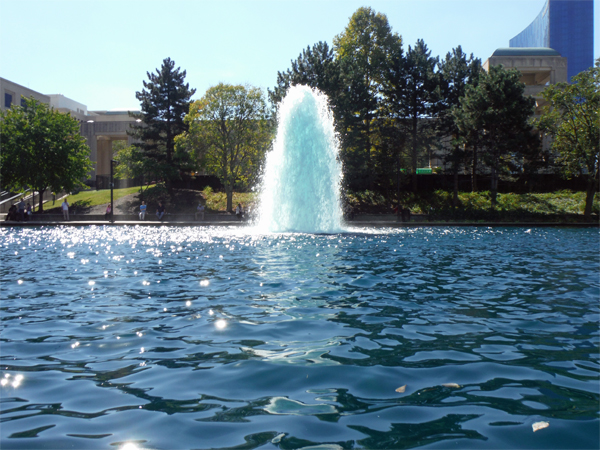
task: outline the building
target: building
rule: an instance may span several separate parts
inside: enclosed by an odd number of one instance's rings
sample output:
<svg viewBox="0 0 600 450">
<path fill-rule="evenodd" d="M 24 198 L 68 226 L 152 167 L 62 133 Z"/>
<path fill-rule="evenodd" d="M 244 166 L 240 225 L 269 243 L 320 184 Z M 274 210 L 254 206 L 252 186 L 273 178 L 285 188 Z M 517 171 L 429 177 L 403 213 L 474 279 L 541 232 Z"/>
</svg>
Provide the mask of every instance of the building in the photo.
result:
<svg viewBox="0 0 600 450">
<path fill-rule="evenodd" d="M 573 76 L 594 66 L 593 55 L 593 36 L 594 32 L 593 11 L 593 0 L 547 0 L 542 10 L 536 18 L 526 29 L 510 40 L 509 46 L 513 48 L 532 47 L 542 47 L 554 49 L 563 57 L 567 59 L 568 63 L 567 81 L 570 81 Z"/>
<path fill-rule="evenodd" d="M 116 141 L 127 141 L 127 145 L 131 145 L 134 139 L 126 133 L 134 123 L 135 124 L 141 120 L 130 117 L 127 111 L 92 111 L 86 120 L 81 122 L 80 131 L 82 136 L 86 138 L 87 144 L 90 148 L 90 159 L 96 163 L 94 171 L 92 175 L 93 185 L 98 189 L 109 189 L 111 162 L 113 158 L 113 143 Z M 126 187 L 131 184 L 121 182 L 118 187 Z"/>
<path fill-rule="evenodd" d="M 41 103 L 50 104 L 50 96 L 42 94 L 38 92 L 0 77 L 0 90 L 2 101 L 0 108 L 3 112 L 14 105 L 24 106 L 24 98 L 28 98 L 32 97 Z"/>
<path fill-rule="evenodd" d="M 88 111 L 87 106 L 71 99 L 61 94 L 46 95 L 0 77 L 0 90 L 3 101 L 1 105 L 3 111 L 14 105 L 24 105 L 24 98 L 32 97 L 38 101 L 46 104 L 58 111 L 71 114 L 80 124 L 80 131 L 90 149 L 90 160 L 95 163 L 88 184 L 100 189 L 109 187 L 110 171 L 110 163 L 113 154 L 112 145 L 116 140 L 127 141 L 128 145 L 134 141 L 127 133 L 131 126 L 136 123 L 136 119 L 129 116 L 128 111 Z M 124 188 L 128 183 L 121 183 Z"/>
<path fill-rule="evenodd" d="M 550 48 L 498 48 L 489 59 L 483 63 L 484 70 L 489 71 L 490 66 L 496 66 L 501 65 L 506 69 L 518 69 L 521 73 L 520 81 L 525 84 L 525 90 L 524 94 L 527 96 L 531 95 L 536 101 L 536 109 L 534 115 L 539 116 L 542 112 L 542 108 L 546 103 L 541 94 L 548 85 L 567 81 L 567 58 L 563 57 L 559 52 Z"/>
</svg>

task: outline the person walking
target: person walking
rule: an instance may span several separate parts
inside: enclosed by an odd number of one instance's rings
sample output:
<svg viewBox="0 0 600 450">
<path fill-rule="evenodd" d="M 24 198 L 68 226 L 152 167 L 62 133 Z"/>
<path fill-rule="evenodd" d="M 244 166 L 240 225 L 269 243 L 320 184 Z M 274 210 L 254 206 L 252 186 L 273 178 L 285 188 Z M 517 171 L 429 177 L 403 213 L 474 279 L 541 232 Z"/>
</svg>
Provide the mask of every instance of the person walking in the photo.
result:
<svg viewBox="0 0 600 450">
<path fill-rule="evenodd" d="M 66 196 L 61 206 L 64 220 L 68 221 L 69 219 L 69 202 L 68 204 L 67 199 Z"/>
<path fill-rule="evenodd" d="M 143 221 L 145 218 L 147 207 L 147 206 L 143 200 L 142 203 L 140 206 L 139 219 Z"/>
</svg>

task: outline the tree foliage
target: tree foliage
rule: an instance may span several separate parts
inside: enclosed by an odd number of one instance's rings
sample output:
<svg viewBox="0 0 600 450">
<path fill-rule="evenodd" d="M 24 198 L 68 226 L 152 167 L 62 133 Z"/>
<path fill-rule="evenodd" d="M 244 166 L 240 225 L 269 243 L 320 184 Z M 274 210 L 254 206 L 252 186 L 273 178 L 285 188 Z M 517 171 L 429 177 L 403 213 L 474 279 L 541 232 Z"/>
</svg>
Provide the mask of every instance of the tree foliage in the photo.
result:
<svg viewBox="0 0 600 450">
<path fill-rule="evenodd" d="M 227 210 L 232 211 L 232 194 L 235 186 L 246 187 L 257 177 L 261 163 L 271 142 L 272 134 L 266 103 L 261 90 L 254 87 L 224 84 L 222 83 L 208 89 L 203 97 L 192 104 L 186 122 L 189 126 L 189 131 L 178 139 L 178 145 L 191 151 L 201 166 L 210 174 L 218 176 L 225 187 L 227 198 Z"/>
<path fill-rule="evenodd" d="M 192 96 L 196 89 L 190 89 L 189 84 L 184 82 L 186 75 L 186 71 L 181 71 L 170 58 L 166 58 L 159 69 L 154 73 L 147 72 L 149 81 L 143 81 L 144 89 L 136 93 L 136 97 L 141 103 L 141 112 L 129 114 L 143 122 L 138 126 L 134 127 L 130 134 L 138 140 L 134 145 L 138 152 L 131 156 L 136 156 L 135 164 L 139 167 L 147 168 L 150 176 L 157 176 L 165 180 L 170 191 L 170 181 L 179 178 L 181 170 L 188 168 L 190 162 L 185 153 L 175 153 L 175 137 L 188 130 L 188 126 L 184 119 L 189 110 Z"/>
<path fill-rule="evenodd" d="M 593 199 L 599 183 L 600 135 L 600 59 L 597 59 L 594 67 L 573 77 L 573 84 L 561 83 L 549 86 L 541 93 L 548 103 L 541 118 L 537 123 L 538 127 L 552 136 L 552 148 L 558 153 L 558 161 L 561 165 L 564 174 L 568 177 L 579 175 L 586 177 L 588 185 L 584 215 L 589 216 L 592 211 Z"/>
<path fill-rule="evenodd" d="M 277 86 L 269 92 L 272 103 L 278 103 L 292 84 L 304 84 L 318 88 L 329 96 L 338 132 L 346 187 L 355 190 L 373 189 L 388 195 L 405 183 L 406 173 L 415 175 L 418 167 L 431 162 L 431 155 L 442 155 L 454 175 L 455 203 L 458 203 L 458 174 L 470 167 L 472 175 L 472 189 L 477 190 L 477 174 L 484 170 L 491 173 L 491 189 L 494 200 L 500 174 L 505 173 L 515 176 L 537 168 L 544 159 L 538 140 L 528 123 L 532 111 L 533 99 L 524 97 L 519 73 L 492 68 L 489 73 L 483 72 L 480 60 L 465 54 L 460 46 L 449 52 L 444 60 L 432 56 L 424 41 L 419 40 L 404 52 L 401 36 L 392 31 L 386 16 L 367 7 L 360 7 L 352 16 L 343 32 L 335 37 L 332 51 L 322 42 L 305 49 L 287 72 L 279 72 Z M 412 176 L 412 189 L 416 192 L 416 176 Z"/>
<path fill-rule="evenodd" d="M 431 52 L 427 47 L 423 40 L 418 40 L 414 47 L 409 46 L 406 56 L 399 52 L 395 54 L 386 74 L 385 87 L 383 91 L 387 97 L 388 110 L 398 121 L 398 125 L 404 128 L 410 137 L 410 166 L 413 182 L 413 190 L 416 190 L 416 170 L 418 166 L 418 151 L 427 142 L 422 139 L 430 134 L 432 127 L 432 119 L 437 112 L 436 107 L 439 97 L 439 78 L 435 71 L 438 59 L 431 56 Z"/>
<path fill-rule="evenodd" d="M 460 101 L 464 96 L 468 85 L 476 85 L 482 70 L 481 61 L 472 54 L 468 58 L 462 50 L 462 46 L 458 47 L 447 53 L 446 58 L 439 63 L 440 95 L 436 126 L 438 134 L 442 139 L 446 138 L 449 144 L 445 157 L 446 161 L 450 163 L 454 177 L 453 205 L 458 207 L 458 177 L 461 166 L 469 161 L 469 156 L 473 154 L 469 152 L 461 144 L 458 127 L 452 112 L 460 106 Z"/>
<path fill-rule="evenodd" d="M 3 188 L 19 191 L 25 188 L 32 188 L 40 193 L 39 211 L 43 211 L 43 194 L 48 188 L 55 192 L 65 191 L 69 192 L 77 187 L 84 185 L 83 180 L 87 179 L 93 167 L 90 158 L 90 151 L 79 131 L 79 122 L 69 115 L 56 111 L 52 108 L 31 98 L 25 100 L 24 107 L 14 106 L 0 115 L 0 140 L 2 144 L 2 150 L 0 154 L 0 171 Z"/>
<path fill-rule="evenodd" d="M 376 124 L 381 120 L 382 99 L 380 94 L 387 67 L 392 56 L 401 52 L 402 40 L 400 36 L 392 31 L 386 16 L 367 7 L 361 7 L 352 16 L 346 29 L 334 39 L 334 47 L 340 70 L 342 85 L 341 94 L 337 105 L 340 110 L 335 113 L 336 120 L 340 121 L 340 135 L 347 179 L 353 188 L 368 188 L 373 186 L 374 176 L 372 155 L 376 152 L 379 139 Z"/>
<path fill-rule="evenodd" d="M 483 161 L 491 171 L 491 186 L 492 206 L 495 206 L 499 175 L 502 170 L 515 170 L 522 166 L 524 158 L 530 157 L 539 150 L 539 142 L 529 121 L 535 104 L 533 97 L 524 97 L 524 84 L 520 82 L 520 73 L 516 70 L 506 70 L 501 66 L 494 66 L 487 72 L 482 72 L 477 85 L 469 85 L 464 96 L 460 100 L 460 108 L 453 110 L 459 131 L 468 145 L 482 148 Z"/>
<path fill-rule="evenodd" d="M 277 86 L 272 90 L 268 90 L 270 100 L 273 105 L 277 105 L 284 97 L 291 86 L 298 85 L 305 85 L 316 88 L 326 94 L 329 98 L 332 107 L 336 106 L 339 95 L 340 85 L 340 77 L 339 64 L 335 57 L 333 51 L 326 42 L 319 42 L 312 47 L 308 47 L 299 55 L 297 59 L 291 61 L 291 68 L 284 72 L 278 72 L 277 77 Z"/>
</svg>

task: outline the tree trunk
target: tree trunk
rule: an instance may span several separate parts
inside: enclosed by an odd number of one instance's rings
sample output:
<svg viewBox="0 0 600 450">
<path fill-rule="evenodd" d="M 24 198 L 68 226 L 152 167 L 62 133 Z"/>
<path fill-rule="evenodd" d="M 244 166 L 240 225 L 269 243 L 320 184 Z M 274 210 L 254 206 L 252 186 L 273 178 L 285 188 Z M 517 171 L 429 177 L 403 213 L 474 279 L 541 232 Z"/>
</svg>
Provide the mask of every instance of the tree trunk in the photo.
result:
<svg viewBox="0 0 600 450">
<path fill-rule="evenodd" d="M 397 194 L 397 221 L 400 222 L 401 220 L 401 212 L 402 206 L 400 200 L 400 196 L 401 192 L 400 187 L 400 151 L 398 151 L 396 173 L 396 180 L 397 186 L 396 184 Z"/>
<path fill-rule="evenodd" d="M 477 192 L 477 169 L 478 161 L 477 146 L 474 146 L 473 149 L 472 173 L 471 176 L 472 192 Z"/>
<path fill-rule="evenodd" d="M 491 184 L 490 188 L 491 200 L 491 205 L 493 209 L 496 206 L 497 202 L 498 176 L 497 172 L 496 167 L 492 167 L 491 172 Z"/>
<path fill-rule="evenodd" d="M 43 213 L 43 197 L 45 190 L 46 189 L 38 189 L 39 199 L 38 213 Z"/>
<path fill-rule="evenodd" d="M 417 144 L 418 118 L 414 115 L 412 121 L 412 152 L 411 156 L 412 160 L 412 189 L 415 194 L 418 190 L 417 177 L 417 167 L 418 163 L 417 154 Z"/>
<path fill-rule="evenodd" d="M 592 212 L 592 207 L 596 189 L 597 181 L 595 178 L 589 177 L 587 185 L 586 200 L 584 214 L 585 217 L 590 217 Z"/>
<path fill-rule="evenodd" d="M 457 209 L 459 202 L 458 195 L 459 175 L 458 173 L 459 169 L 459 165 L 456 161 L 454 164 L 453 185 L 453 207 Z"/>
<path fill-rule="evenodd" d="M 226 198 L 227 204 L 226 208 L 227 212 L 232 212 L 233 208 L 232 207 L 232 202 L 233 186 L 227 183 L 226 188 Z"/>
</svg>

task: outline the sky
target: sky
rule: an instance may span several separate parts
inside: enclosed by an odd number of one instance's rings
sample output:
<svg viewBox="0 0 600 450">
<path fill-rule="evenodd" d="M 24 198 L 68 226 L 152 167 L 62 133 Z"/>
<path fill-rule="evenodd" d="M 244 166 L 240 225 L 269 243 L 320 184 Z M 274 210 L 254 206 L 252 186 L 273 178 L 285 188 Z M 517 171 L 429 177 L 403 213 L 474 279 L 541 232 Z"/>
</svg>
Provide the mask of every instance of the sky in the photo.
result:
<svg viewBox="0 0 600 450">
<path fill-rule="evenodd" d="M 392 30 L 402 36 L 404 48 L 423 38 L 433 55 L 442 57 L 458 45 L 484 62 L 497 48 L 509 47 L 509 40 L 535 20 L 546 0 L 179 0 L 0 0 L 0 76 L 44 94 L 60 94 L 86 105 L 90 111 L 105 110 L 140 110 L 135 93 L 142 90 L 148 72 L 155 72 L 168 56 L 186 73 L 186 82 L 197 91 L 193 99 L 201 98 L 208 88 L 219 83 L 248 84 L 265 89 L 275 87 L 278 71 L 285 71 L 305 48 L 323 40 L 332 46 L 335 36 L 343 32 L 354 12 L 363 5 L 387 16 Z M 594 59 L 600 57 L 600 0 L 594 0 Z"/>
</svg>

